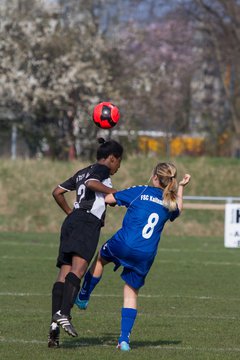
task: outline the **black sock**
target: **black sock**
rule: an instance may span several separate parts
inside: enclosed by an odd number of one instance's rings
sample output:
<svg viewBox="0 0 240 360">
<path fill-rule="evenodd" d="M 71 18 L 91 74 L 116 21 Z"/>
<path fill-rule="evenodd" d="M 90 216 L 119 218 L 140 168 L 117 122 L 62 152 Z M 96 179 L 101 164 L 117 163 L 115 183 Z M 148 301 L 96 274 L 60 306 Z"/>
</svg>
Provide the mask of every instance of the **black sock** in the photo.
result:
<svg viewBox="0 0 240 360">
<path fill-rule="evenodd" d="M 64 283 L 62 282 L 55 282 L 52 289 L 52 315 L 53 315 L 59 310 L 60 310 L 62 303 L 64 287 Z"/>
<path fill-rule="evenodd" d="M 61 313 L 68 316 L 70 315 L 71 308 L 73 307 L 75 300 L 80 288 L 80 280 L 74 273 L 70 272 L 69 272 L 66 277 L 65 279 L 63 297 L 61 309 Z"/>
</svg>

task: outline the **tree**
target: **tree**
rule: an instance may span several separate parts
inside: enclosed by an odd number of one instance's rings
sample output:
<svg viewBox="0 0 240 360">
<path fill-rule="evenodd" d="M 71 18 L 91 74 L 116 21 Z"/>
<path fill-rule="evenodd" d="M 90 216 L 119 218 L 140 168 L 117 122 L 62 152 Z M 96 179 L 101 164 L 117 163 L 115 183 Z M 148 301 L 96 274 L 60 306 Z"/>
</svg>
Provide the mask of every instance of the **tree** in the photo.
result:
<svg viewBox="0 0 240 360">
<path fill-rule="evenodd" d="M 159 130 L 165 132 L 167 145 L 169 138 L 180 132 L 188 131 L 188 123 L 190 107 L 189 96 L 191 75 L 195 67 L 195 55 L 193 51 L 192 40 L 192 26 L 184 14 L 177 11 L 173 11 L 159 21 L 153 22 L 143 27 L 134 21 L 129 23 L 121 33 L 118 45 L 124 63 L 123 74 L 120 87 L 124 94 L 123 100 L 124 102 L 123 107 L 126 113 L 126 121 L 129 127 L 133 126 L 138 129 Z"/>
<path fill-rule="evenodd" d="M 209 59 L 210 54 L 211 64 L 213 61 L 218 72 L 222 87 L 224 91 L 225 103 L 222 110 L 226 112 L 226 106 L 229 107 L 230 113 L 229 121 L 226 125 L 224 131 L 228 133 L 230 137 L 230 141 L 232 145 L 232 156 L 240 155 L 240 65 L 239 61 L 240 55 L 240 28 L 239 24 L 240 18 L 240 4 L 238 0 L 215 0 L 211 1 L 205 0 L 193 0 L 190 5 L 184 2 L 188 11 L 190 11 L 195 22 L 196 28 L 201 35 L 202 51 L 203 57 Z M 219 117 L 216 112 L 215 121 L 215 132 L 219 127 Z M 212 116 L 210 121 L 214 121 Z"/>
<path fill-rule="evenodd" d="M 35 150 L 41 151 L 41 144 L 44 139 L 48 143 L 51 156 L 64 158 L 66 154 L 65 148 L 70 148 L 73 144 L 74 138 L 72 115 L 78 116 L 79 127 L 89 128 L 89 112 L 95 103 L 103 99 L 113 101 L 118 91 L 113 87 L 111 73 L 112 63 L 101 36 L 97 31 L 92 14 L 89 8 L 90 3 L 81 2 L 81 12 L 77 12 L 75 17 L 67 17 L 73 11 L 71 7 L 63 13 L 61 7 L 50 13 L 36 5 L 32 8 L 25 7 L 23 12 L 19 13 L 16 20 L 16 12 L 8 8 L 8 16 L 2 25 L 1 37 L 3 60 L 1 64 L 1 78 L 2 86 L 0 91 L 1 99 L 1 104 L 17 110 L 18 115 L 21 119 L 21 128 L 29 143 L 31 137 L 36 146 Z M 93 139 L 95 132 L 88 131 L 88 135 L 90 143 Z M 70 20 L 65 22 L 65 17 Z M 71 110 L 72 116 L 68 117 Z"/>
</svg>

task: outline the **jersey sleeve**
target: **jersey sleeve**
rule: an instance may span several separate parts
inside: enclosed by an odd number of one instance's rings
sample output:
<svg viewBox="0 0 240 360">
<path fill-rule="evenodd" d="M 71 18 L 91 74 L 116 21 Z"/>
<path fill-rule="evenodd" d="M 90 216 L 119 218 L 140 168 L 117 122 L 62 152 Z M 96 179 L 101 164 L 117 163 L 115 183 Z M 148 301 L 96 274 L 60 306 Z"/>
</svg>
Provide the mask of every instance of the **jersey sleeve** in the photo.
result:
<svg viewBox="0 0 240 360">
<path fill-rule="evenodd" d="M 171 212 L 170 214 L 170 218 L 169 218 L 171 222 L 175 220 L 180 214 L 180 212 L 178 208 L 177 209 Z"/>
<path fill-rule="evenodd" d="M 60 184 L 59 183 L 59 187 L 60 187 L 68 191 L 72 191 L 76 189 L 76 181 L 77 173 L 75 174 L 71 177 L 65 181 Z"/>
<path fill-rule="evenodd" d="M 106 179 L 109 178 L 110 174 L 110 169 L 105 166 L 104 166 L 97 164 L 91 168 L 87 176 L 86 175 L 85 183 L 90 180 L 97 180 L 101 182 Z"/>
<path fill-rule="evenodd" d="M 117 203 L 118 204 L 116 205 L 129 207 L 129 206 L 140 194 L 142 190 L 142 187 L 138 187 L 140 186 L 136 187 L 133 187 L 123 190 L 117 192 L 113 194 Z"/>
</svg>

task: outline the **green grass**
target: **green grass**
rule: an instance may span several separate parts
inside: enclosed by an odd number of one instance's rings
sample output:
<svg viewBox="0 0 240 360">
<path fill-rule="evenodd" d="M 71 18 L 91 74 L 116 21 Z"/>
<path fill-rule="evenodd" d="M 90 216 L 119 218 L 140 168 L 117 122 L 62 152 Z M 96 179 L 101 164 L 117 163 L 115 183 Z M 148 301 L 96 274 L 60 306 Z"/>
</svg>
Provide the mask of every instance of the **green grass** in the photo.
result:
<svg viewBox="0 0 240 360">
<path fill-rule="evenodd" d="M 28 160 L 18 159 L 14 161 L 7 159 L 0 159 L 0 231 L 31 232 L 44 232 L 55 233 L 59 231 L 64 215 L 53 199 L 51 193 L 54 187 L 74 173 L 80 168 L 89 164 L 78 161 L 70 162 L 52 162 L 48 160 Z M 240 170 L 240 159 L 210 158 L 201 157 L 197 158 L 185 157 L 169 159 L 178 166 L 178 178 L 182 177 L 185 172 L 189 172 L 192 176 L 191 182 L 185 191 L 185 195 L 206 196 L 239 196 Z M 223 232 L 223 221 L 224 215 L 223 211 L 187 211 L 182 225 L 170 227 L 168 231 L 175 234 L 175 229 L 179 229 L 179 233 L 183 235 L 194 235 L 199 234 L 220 236 Z M 132 156 L 123 160 L 120 170 L 112 179 L 114 187 L 120 189 L 138 184 L 146 184 L 153 168 L 157 162 L 167 160 L 162 158 L 154 157 Z M 107 213 L 107 226 L 102 233 L 114 232 L 121 223 L 123 211 L 117 209 L 117 217 L 113 211 Z M 74 194 L 69 192 L 66 196 L 71 205 L 74 201 Z"/>
<path fill-rule="evenodd" d="M 42 233 L 0 233 L 1 280 L 0 301 L 1 324 L 0 331 L 0 358 L 5 360 L 20 359 L 69 359 L 105 360 L 110 359 L 154 359 L 183 360 L 208 359 L 216 360 L 240 359 L 239 330 L 239 301 L 240 297 L 239 276 L 239 249 L 224 249 L 222 237 L 182 236 L 164 235 L 161 241 L 158 255 L 139 297 L 139 312 L 131 338 L 132 351 L 127 354 L 121 353 L 114 348 L 119 334 L 120 314 L 122 303 L 122 282 L 118 273 L 113 273 L 111 265 L 106 268 L 101 282 L 93 294 L 88 311 L 82 312 L 73 308 L 73 322 L 79 333 L 79 338 L 73 339 L 62 333 L 60 349 L 48 349 L 46 343 L 50 318 L 51 288 L 57 273 L 55 263 L 58 247 L 58 235 Z M 101 243 L 105 240 L 102 236 Z"/>
<path fill-rule="evenodd" d="M 239 332 L 239 301 L 240 297 L 239 276 L 239 249 L 224 249 L 224 212 L 209 210 L 184 210 L 180 218 L 173 224 L 166 224 L 158 255 L 139 298 L 139 314 L 131 338 L 132 351 L 128 354 L 119 353 L 115 348 L 119 332 L 123 284 L 118 273 L 113 273 L 111 266 L 107 267 L 103 278 L 93 295 L 89 308 L 85 313 L 73 308 L 73 322 L 80 335 L 77 339 L 72 339 L 62 333 L 61 348 L 56 350 L 48 349 L 46 345 L 47 335 L 50 318 L 51 289 L 57 274 L 55 264 L 58 248 L 58 234 L 64 215 L 53 200 L 51 193 L 55 186 L 87 163 L 76 162 L 51 162 L 47 160 L 20 160 L 14 161 L 0 159 L 0 258 L 1 262 L 0 281 L 0 312 L 1 316 L 0 337 L 0 358 L 5 360 L 20 359 L 69 359 L 105 360 L 112 359 L 147 359 L 190 360 L 220 359 L 224 360 L 240 358 Z M 177 165 L 179 177 L 188 171 L 192 176 L 191 183 L 186 189 L 185 195 L 220 196 L 239 196 L 240 170 L 240 159 L 212 158 L 182 158 L 170 159 Z M 154 164 L 165 159 L 138 157 L 130 157 L 123 161 L 120 171 L 113 177 L 113 185 L 118 189 L 147 182 Z M 120 226 L 124 212 L 121 208 L 112 208 L 107 211 L 106 226 L 102 231 L 101 243 L 107 238 Z M 73 202 L 73 194 L 67 194 L 69 202 Z"/>
</svg>

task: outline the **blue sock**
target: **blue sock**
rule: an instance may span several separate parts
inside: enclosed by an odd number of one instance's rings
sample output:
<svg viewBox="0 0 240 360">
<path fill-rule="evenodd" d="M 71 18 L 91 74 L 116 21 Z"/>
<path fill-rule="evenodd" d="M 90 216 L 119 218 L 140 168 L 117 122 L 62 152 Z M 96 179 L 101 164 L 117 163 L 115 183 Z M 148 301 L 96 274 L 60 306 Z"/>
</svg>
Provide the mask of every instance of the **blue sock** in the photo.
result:
<svg viewBox="0 0 240 360">
<path fill-rule="evenodd" d="M 90 272 L 89 270 L 85 275 L 83 284 L 78 296 L 80 300 L 89 300 L 91 294 L 95 287 L 98 283 L 100 281 L 101 277 L 93 277 Z"/>
<path fill-rule="evenodd" d="M 137 315 L 137 311 L 136 309 L 128 308 L 122 308 L 121 315 L 122 315 L 121 324 L 121 333 L 118 342 L 120 343 L 123 341 L 127 341 L 125 342 L 129 343 L 129 338 Z"/>
</svg>

